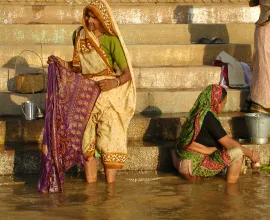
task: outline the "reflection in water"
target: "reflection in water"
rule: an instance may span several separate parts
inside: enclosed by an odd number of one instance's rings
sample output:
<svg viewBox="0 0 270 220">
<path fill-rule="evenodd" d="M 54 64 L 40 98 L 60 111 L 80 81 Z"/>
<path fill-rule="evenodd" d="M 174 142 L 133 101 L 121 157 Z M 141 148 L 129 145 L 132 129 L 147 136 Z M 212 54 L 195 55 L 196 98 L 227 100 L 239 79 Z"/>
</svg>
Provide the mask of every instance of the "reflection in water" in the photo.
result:
<svg viewBox="0 0 270 220">
<path fill-rule="evenodd" d="M 250 172 L 246 175 L 241 177 L 239 183 L 235 184 L 226 184 L 223 178 L 218 177 L 197 182 L 188 182 L 173 174 L 159 174 L 158 173 L 121 173 L 117 178 L 117 182 L 107 185 L 103 180 L 96 183 L 87 184 L 83 179 L 67 177 L 65 185 L 65 192 L 61 194 L 39 194 L 36 190 L 36 181 L 21 185 L 8 185 L 0 187 L 0 212 L 4 220 L 14 219 L 27 220 L 33 218 L 38 219 L 55 220 L 67 220 L 71 219 L 92 220 L 129 220 L 184 219 L 264 219 L 268 219 L 270 212 L 270 206 L 268 201 L 270 196 L 269 173 L 264 173 L 254 175 Z"/>
</svg>

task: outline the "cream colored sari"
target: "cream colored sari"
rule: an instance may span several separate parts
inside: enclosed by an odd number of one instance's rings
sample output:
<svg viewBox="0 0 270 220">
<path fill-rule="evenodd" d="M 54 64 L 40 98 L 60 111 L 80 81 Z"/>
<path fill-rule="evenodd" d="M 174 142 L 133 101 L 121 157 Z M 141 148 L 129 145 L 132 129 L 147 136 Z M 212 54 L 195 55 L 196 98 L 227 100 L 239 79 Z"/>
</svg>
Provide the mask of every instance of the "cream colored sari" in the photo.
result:
<svg viewBox="0 0 270 220">
<path fill-rule="evenodd" d="M 122 168 L 127 156 L 126 141 L 127 141 L 126 134 L 128 126 L 135 110 L 136 96 L 136 91 L 134 81 L 133 71 L 126 47 L 117 25 L 112 15 L 110 8 L 106 2 L 102 0 L 91 0 L 84 10 L 82 21 L 83 26 L 78 28 L 76 32 L 76 38 L 74 47 L 73 66 L 81 67 L 81 73 L 95 81 L 114 78 L 122 73 L 115 62 L 114 69 L 119 69 L 116 73 L 109 64 L 105 54 L 98 40 L 93 33 L 86 28 L 84 17 L 86 10 L 90 9 L 101 22 L 107 34 L 118 37 L 127 60 L 128 66 L 133 79 L 120 86 L 107 91 L 101 92 L 93 110 L 83 137 L 83 151 L 86 156 L 92 156 L 97 148 L 101 152 L 103 161 L 104 164 L 112 168 Z"/>
</svg>

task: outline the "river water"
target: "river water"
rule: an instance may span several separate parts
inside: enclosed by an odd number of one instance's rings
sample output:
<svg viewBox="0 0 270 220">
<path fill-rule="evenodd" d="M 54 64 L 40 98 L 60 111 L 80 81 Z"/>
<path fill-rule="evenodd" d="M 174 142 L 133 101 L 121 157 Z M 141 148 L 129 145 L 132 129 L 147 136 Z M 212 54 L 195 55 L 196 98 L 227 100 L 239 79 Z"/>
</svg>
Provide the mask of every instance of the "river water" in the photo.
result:
<svg viewBox="0 0 270 220">
<path fill-rule="evenodd" d="M 189 182 L 183 179 L 176 174 L 172 173 L 138 172 L 121 172 L 117 174 L 117 181 L 112 184 L 105 184 L 105 180 L 101 173 L 97 183 L 87 184 L 82 176 L 66 176 L 65 187 L 65 192 L 56 194 L 41 194 L 36 191 L 36 186 L 37 176 L 15 177 L 4 176 L 0 177 L 0 220 L 16 219 L 23 220 L 35 219 L 58 220 L 69 220 L 73 219 L 84 220 L 137 220 L 182 219 L 187 220 L 208 219 L 249 220 L 247 219 L 257 220 L 265 220 L 270 218 L 270 175 L 268 172 L 252 173 L 250 169 L 247 174 L 240 177 L 238 184 L 227 184 L 222 177 L 216 177 L 198 182 Z"/>
</svg>

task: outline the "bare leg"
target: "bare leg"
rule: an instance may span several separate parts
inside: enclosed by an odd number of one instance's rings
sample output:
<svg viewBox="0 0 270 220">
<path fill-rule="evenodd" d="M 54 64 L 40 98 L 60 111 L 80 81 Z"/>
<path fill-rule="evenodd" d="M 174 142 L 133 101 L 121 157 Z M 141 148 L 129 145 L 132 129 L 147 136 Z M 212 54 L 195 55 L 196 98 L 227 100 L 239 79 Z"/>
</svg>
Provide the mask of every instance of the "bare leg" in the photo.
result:
<svg viewBox="0 0 270 220">
<path fill-rule="evenodd" d="M 88 183 L 92 183 L 97 181 L 97 165 L 96 158 L 93 156 L 88 158 L 88 161 L 85 162 L 84 166 L 86 179 Z"/>
<path fill-rule="evenodd" d="M 242 165 L 243 161 L 243 157 L 240 158 L 240 159 L 236 161 L 231 165 L 228 167 L 227 178 L 227 183 L 236 183 L 238 180 Z"/>
<path fill-rule="evenodd" d="M 105 168 L 106 183 L 107 182 L 109 184 L 114 182 L 115 180 L 116 169 L 111 169 Z"/>
</svg>

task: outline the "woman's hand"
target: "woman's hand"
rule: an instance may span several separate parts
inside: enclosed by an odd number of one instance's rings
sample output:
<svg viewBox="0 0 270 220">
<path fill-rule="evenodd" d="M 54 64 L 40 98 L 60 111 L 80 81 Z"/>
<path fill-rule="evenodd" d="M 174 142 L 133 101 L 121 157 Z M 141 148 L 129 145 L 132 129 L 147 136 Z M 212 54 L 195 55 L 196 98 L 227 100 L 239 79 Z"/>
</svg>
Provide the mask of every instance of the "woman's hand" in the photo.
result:
<svg viewBox="0 0 270 220">
<path fill-rule="evenodd" d="M 238 147 L 243 151 L 244 155 L 245 155 L 253 162 L 259 162 L 260 156 L 258 152 L 254 151 L 251 150 L 245 147 L 244 147 L 239 143 L 227 135 L 217 141 L 222 144 L 223 147 L 227 148 Z"/>
<path fill-rule="evenodd" d="M 253 163 L 259 162 L 260 158 L 260 156 L 258 152 L 254 151 L 252 151 L 252 153 L 251 157 L 249 157 L 252 162 L 255 162 Z"/>
<path fill-rule="evenodd" d="M 54 62 L 51 56 L 49 58 L 48 56 L 47 64 L 49 64 L 49 65 L 54 63 Z"/>
<path fill-rule="evenodd" d="M 98 86 L 100 87 L 101 91 L 107 91 L 112 89 L 118 86 L 118 84 L 117 80 L 113 79 L 106 79 L 98 81 Z"/>
<path fill-rule="evenodd" d="M 60 58 L 56 56 L 54 56 L 60 63 L 62 66 L 65 66 L 65 61 Z M 50 58 L 49 56 L 47 62 L 49 65 L 54 63 L 54 61 L 51 55 Z"/>
</svg>

